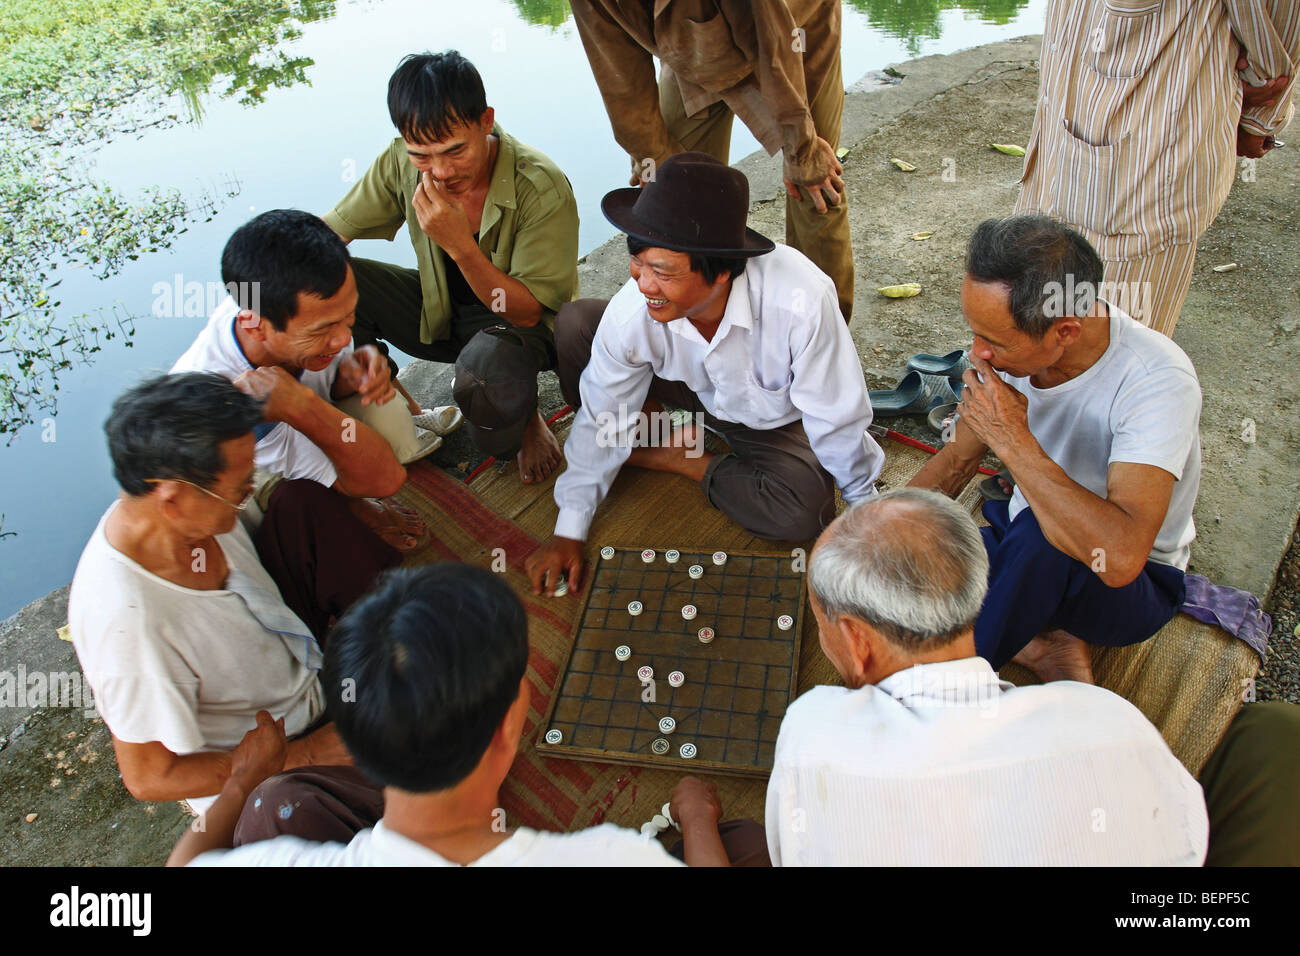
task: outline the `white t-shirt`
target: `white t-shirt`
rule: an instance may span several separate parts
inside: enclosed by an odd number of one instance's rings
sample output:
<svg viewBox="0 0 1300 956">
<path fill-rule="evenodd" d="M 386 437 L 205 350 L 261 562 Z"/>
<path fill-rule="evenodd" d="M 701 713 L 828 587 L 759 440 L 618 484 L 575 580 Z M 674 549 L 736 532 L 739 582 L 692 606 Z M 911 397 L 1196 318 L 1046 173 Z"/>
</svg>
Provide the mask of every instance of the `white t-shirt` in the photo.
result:
<svg viewBox="0 0 1300 956">
<path fill-rule="evenodd" d="M 256 429 L 255 464 L 263 471 L 281 475 L 287 480 L 306 478 L 331 487 L 337 479 L 337 471 L 328 457 L 310 438 L 283 422 L 265 424 Z M 234 322 L 240 308 L 234 299 L 228 296 L 213 313 L 207 324 L 192 344 L 173 366 L 170 372 L 211 371 L 233 380 L 254 367 L 245 355 L 235 335 Z M 316 371 L 304 370 L 297 379 L 327 402 L 334 403 L 331 394 L 341 361 L 354 350 L 350 341 L 324 370 Z"/>
<path fill-rule="evenodd" d="M 1033 386 L 1028 377 L 1016 378 L 999 371 L 1000 378 L 1027 396 L 1029 429 L 1046 453 L 1076 483 L 1105 499 L 1109 464 L 1123 462 L 1157 466 L 1176 478 L 1165 518 L 1148 559 L 1185 570 L 1189 564 L 1191 542 L 1195 537 L 1193 510 L 1198 495 L 1201 464 L 1199 421 L 1202 399 L 1196 371 L 1187 355 L 1170 339 L 1142 325 L 1109 303 L 1110 340 L 1107 350 L 1093 366 L 1071 380 L 1044 390 Z M 1018 487 L 1008 507 L 1011 521 L 1029 504 Z"/>
<path fill-rule="evenodd" d="M 857 690 L 819 685 L 792 704 L 781 725 L 767 794 L 766 828 L 773 865 L 929 865 L 956 866 L 1200 865 L 1208 847 L 1208 819 L 1202 790 L 1140 711 L 1120 696 L 1095 686 L 1068 681 L 1018 688 L 1000 680 L 985 659 L 976 657 L 909 668 Z"/>
<path fill-rule="evenodd" d="M 573 833 L 558 833 L 520 828 L 492 850 L 467 865 L 476 867 L 499 866 L 568 866 L 633 867 L 677 866 L 685 865 L 667 853 L 662 844 L 635 831 L 607 823 Z M 352 867 L 405 866 L 458 866 L 433 851 L 385 827 L 382 819 L 374 828 L 360 831 L 350 843 L 315 843 L 287 835 L 229 850 L 207 852 L 191 860 L 190 866 L 348 866 Z"/>
<path fill-rule="evenodd" d="M 69 625 L 73 644 L 103 719 L 116 737 L 130 743 L 160 742 L 176 755 L 232 750 L 256 724 L 255 715 L 260 708 L 285 719 L 285 732 L 291 737 L 302 733 L 324 713 L 325 699 L 318 677 L 319 653 L 307 627 L 287 608 L 241 523 L 216 539 L 230 569 L 226 590 L 198 590 L 182 587 L 153 574 L 111 546 L 103 531 L 113 504 L 99 522 L 78 563 L 69 597 Z M 201 811 L 215 797 L 195 803 Z"/>
</svg>

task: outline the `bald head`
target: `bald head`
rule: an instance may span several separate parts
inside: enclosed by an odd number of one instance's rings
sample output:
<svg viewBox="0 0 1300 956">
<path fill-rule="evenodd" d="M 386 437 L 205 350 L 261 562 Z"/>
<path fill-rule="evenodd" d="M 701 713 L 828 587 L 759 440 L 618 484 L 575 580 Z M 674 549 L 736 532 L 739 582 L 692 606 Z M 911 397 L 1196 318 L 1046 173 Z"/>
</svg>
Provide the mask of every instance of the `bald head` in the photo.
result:
<svg viewBox="0 0 1300 956">
<path fill-rule="evenodd" d="M 809 587 L 823 615 L 830 620 L 847 616 L 865 622 L 905 653 L 926 653 L 948 644 L 972 628 L 987 589 L 988 561 L 979 532 L 970 516 L 951 500 L 937 492 L 916 488 L 901 488 L 859 503 L 830 525 L 819 540 L 809 566 Z"/>
</svg>

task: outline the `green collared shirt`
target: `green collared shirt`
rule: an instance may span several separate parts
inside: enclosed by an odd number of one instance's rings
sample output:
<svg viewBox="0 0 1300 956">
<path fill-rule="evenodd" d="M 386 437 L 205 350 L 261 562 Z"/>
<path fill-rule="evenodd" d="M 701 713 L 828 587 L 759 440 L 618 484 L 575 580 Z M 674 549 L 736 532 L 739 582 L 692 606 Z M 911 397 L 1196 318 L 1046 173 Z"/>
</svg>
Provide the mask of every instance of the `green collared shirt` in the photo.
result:
<svg viewBox="0 0 1300 956">
<path fill-rule="evenodd" d="M 579 223 L 575 198 L 567 178 L 547 156 L 493 127 L 500 143 L 478 233 L 478 246 L 496 268 L 524 284 L 544 309 L 542 321 L 553 329 L 554 313 L 578 293 L 577 256 Z M 420 176 L 410 161 L 400 135 L 381 153 L 363 176 L 323 219 L 334 230 L 347 239 L 393 239 L 404 220 L 416 254 L 423 297 L 420 339 L 425 344 L 449 338 L 453 311 L 442 250 L 422 231 L 412 201 Z"/>
</svg>

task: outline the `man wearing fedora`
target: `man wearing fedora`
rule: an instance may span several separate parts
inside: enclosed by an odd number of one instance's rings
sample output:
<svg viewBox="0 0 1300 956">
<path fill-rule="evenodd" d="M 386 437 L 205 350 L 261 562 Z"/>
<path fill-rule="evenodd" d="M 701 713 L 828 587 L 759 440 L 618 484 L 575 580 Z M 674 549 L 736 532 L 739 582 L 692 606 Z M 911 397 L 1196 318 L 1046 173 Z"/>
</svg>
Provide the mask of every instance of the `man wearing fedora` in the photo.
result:
<svg viewBox="0 0 1300 956">
<path fill-rule="evenodd" d="M 581 585 L 584 540 L 597 507 L 624 463 L 683 475 L 699 483 L 710 503 L 751 533 L 768 539 L 803 540 L 815 537 L 833 519 L 835 483 L 849 504 L 870 496 L 883 462 L 883 452 L 865 430 L 873 417 L 857 352 L 839 310 L 834 283 L 803 254 L 746 228 L 748 185 L 744 175 L 705 154 L 688 152 L 672 156 L 645 187 L 614 190 L 601 201 L 604 215 L 628 236 L 631 278 L 611 300 L 580 299 L 561 308 L 555 324 L 561 386 L 565 399 L 578 409 L 565 451 L 568 467 L 554 487 L 559 513 L 554 536 L 531 556 L 526 565 L 535 592 L 552 593 L 564 573 L 575 592 Z M 628 423 L 663 405 L 695 412 L 697 424 L 683 426 L 666 445 L 636 443 Z M 726 439 L 730 452 L 711 455 L 696 438 L 700 424 Z"/>
</svg>

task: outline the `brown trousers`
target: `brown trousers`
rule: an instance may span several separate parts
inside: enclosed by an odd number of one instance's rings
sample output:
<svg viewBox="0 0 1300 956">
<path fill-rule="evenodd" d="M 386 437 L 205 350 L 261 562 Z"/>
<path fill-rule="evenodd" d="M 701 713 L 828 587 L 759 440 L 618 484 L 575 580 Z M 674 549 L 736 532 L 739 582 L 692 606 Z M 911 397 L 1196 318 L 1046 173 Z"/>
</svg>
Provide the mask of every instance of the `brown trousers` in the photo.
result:
<svg viewBox="0 0 1300 956">
<path fill-rule="evenodd" d="M 723 437 L 732 451 L 712 457 L 701 484 L 708 502 L 737 524 L 759 537 L 777 540 L 802 541 L 816 537 L 834 517 L 834 481 L 818 461 L 800 421 L 774 429 L 758 430 L 709 416 L 696 395 L 682 383 L 654 377 L 648 396 L 664 405 L 704 414 L 705 424 Z M 608 300 L 582 299 L 565 304 L 557 315 L 555 334 L 560 385 L 565 401 L 577 408 L 581 405 L 579 382 L 590 357 L 593 339 Z"/>
<path fill-rule="evenodd" d="M 854 293 L 854 268 L 848 212 L 847 194 L 838 206 L 829 206 L 825 214 L 820 213 L 805 194 L 797 202 L 786 195 L 786 244 L 799 250 L 832 279 L 837 289 L 840 308 L 846 322 L 851 319 Z M 729 163 L 730 139 L 734 113 L 724 102 L 719 101 L 694 116 L 687 117 L 676 78 L 670 73 L 662 73 L 659 85 L 660 111 L 668 131 L 685 149 L 704 152 L 724 163 Z M 822 89 L 812 93 L 810 108 L 816 133 L 834 148 L 839 146 L 844 97 L 842 74 L 837 50 L 835 63 L 828 73 Z"/>
</svg>

